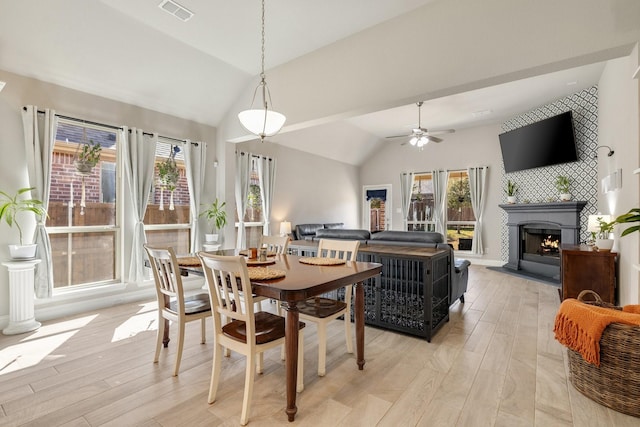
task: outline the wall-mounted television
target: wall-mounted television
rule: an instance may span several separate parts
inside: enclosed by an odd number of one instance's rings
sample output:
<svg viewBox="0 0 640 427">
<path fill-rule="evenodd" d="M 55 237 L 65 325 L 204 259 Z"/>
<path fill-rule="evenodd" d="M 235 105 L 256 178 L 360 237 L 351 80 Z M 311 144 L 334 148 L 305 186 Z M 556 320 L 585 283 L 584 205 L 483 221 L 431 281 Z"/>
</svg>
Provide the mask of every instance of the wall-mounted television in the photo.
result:
<svg viewBox="0 0 640 427">
<path fill-rule="evenodd" d="M 572 112 L 570 111 L 500 134 L 499 139 L 506 173 L 576 161 L 578 157 L 573 125 Z"/>
</svg>

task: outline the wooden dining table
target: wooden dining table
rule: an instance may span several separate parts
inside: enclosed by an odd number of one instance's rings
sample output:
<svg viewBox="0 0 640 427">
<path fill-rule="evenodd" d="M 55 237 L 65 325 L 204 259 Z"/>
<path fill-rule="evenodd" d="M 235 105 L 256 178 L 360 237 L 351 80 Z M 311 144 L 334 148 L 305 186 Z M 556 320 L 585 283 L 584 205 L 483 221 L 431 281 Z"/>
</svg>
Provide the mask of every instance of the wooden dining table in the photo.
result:
<svg viewBox="0 0 640 427">
<path fill-rule="evenodd" d="M 297 368 L 298 354 L 298 331 L 299 313 L 297 305 L 306 299 L 353 284 L 355 285 L 354 310 L 356 333 L 356 361 L 359 370 L 363 370 L 365 364 L 364 353 L 364 290 L 363 281 L 381 274 L 382 265 L 378 263 L 348 261 L 344 264 L 327 266 L 311 265 L 300 262 L 301 257 L 293 255 L 277 255 L 271 258 L 275 262 L 265 267 L 286 271 L 285 277 L 273 280 L 252 280 L 253 295 L 279 300 L 286 311 L 285 324 L 285 344 L 286 358 L 285 362 L 286 380 L 286 412 L 289 422 L 294 421 L 297 412 L 296 399 Z M 223 255 L 237 255 L 238 250 L 223 250 L 208 253 Z M 203 273 L 197 266 L 183 267 L 186 272 Z"/>
</svg>

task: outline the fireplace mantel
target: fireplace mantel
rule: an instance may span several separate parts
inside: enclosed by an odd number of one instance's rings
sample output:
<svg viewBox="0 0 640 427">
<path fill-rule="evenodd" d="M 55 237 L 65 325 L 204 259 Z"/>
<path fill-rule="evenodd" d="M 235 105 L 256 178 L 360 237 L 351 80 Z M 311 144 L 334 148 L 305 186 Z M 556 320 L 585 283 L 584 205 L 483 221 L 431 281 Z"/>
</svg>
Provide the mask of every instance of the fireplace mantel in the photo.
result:
<svg viewBox="0 0 640 427">
<path fill-rule="evenodd" d="M 580 232 L 580 213 L 587 203 L 586 201 L 568 201 L 564 202 L 534 203 L 508 204 L 501 204 L 500 207 L 507 212 L 508 242 L 508 262 L 503 266 L 512 270 L 522 270 L 532 273 L 553 278 L 559 278 L 559 267 L 540 265 L 523 261 L 521 257 L 522 247 L 521 226 L 532 223 L 553 225 L 561 230 L 561 242 L 568 244 L 578 244 Z"/>
<path fill-rule="evenodd" d="M 568 201 L 564 202 L 534 203 L 508 204 L 502 204 L 498 206 L 508 212 L 537 212 L 542 211 L 565 212 L 570 212 L 579 214 L 586 204 L 586 201 Z"/>
</svg>

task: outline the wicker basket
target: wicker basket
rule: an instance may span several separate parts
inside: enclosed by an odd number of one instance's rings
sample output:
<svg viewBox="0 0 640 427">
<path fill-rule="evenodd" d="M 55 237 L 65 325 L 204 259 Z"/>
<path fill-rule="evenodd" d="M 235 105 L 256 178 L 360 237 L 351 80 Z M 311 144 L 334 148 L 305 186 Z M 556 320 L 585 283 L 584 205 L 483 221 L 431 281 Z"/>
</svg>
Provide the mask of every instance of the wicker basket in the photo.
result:
<svg viewBox="0 0 640 427">
<path fill-rule="evenodd" d="M 574 387 L 584 395 L 601 404 L 617 411 L 640 418 L 640 327 L 613 323 L 606 328 L 600 340 L 600 368 L 585 361 L 579 353 L 568 348 L 570 379 Z M 593 291 L 578 295 L 578 299 L 586 303 L 606 307 L 620 309 L 605 302 Z M 583 301 L 583 297 L 589 293 L 596 299 L 592 301 Z"/>
</svg>

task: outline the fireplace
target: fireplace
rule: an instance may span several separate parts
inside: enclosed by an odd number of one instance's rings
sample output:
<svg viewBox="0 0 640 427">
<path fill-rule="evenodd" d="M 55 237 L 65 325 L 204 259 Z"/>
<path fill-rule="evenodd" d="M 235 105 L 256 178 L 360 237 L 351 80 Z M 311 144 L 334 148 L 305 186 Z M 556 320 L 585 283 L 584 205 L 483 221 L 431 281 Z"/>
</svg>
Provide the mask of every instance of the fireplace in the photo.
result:
<svg viewBox="0 0 640 427">
<path fill-rule="evenodd" d="M 513 270 L 520 270 L 524 272 L 553 279 L 558 282 L 560 275 L 560 244 L 578 244 L 580 231 L 580 213 L 586 202 L 579 201 L 575 202 L 564 202 L 525 204 L 514 204 L 500 205 L 508 214 L 507 224 L 508 230 L 508 261 L 503 267 Z"/>
<path fill-rule="evenodd" d="M 547 224 L 530 223 L 521 226 L 521 230 L 520 259 L 523 260 L 558 266 L 560 265 L 560 256 L 561 232 L 560 228 L 551 226 Z"/>
</svg>

